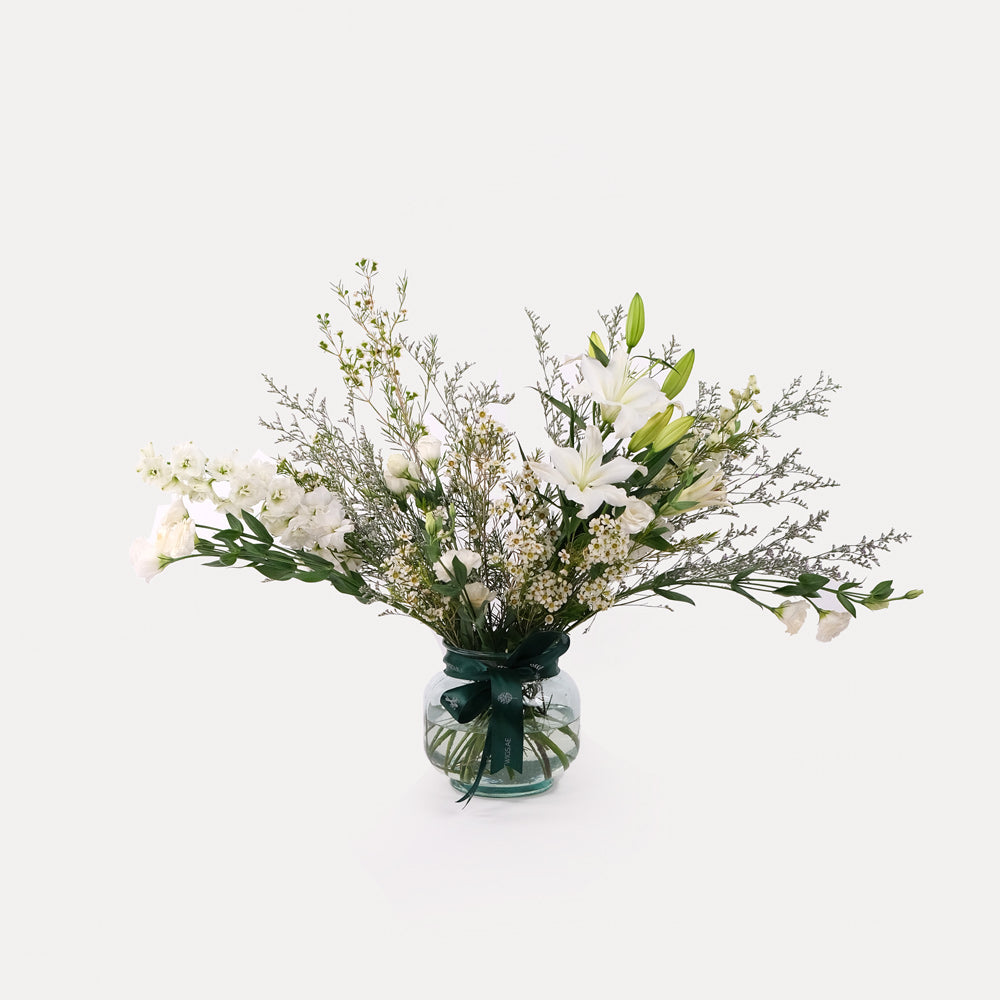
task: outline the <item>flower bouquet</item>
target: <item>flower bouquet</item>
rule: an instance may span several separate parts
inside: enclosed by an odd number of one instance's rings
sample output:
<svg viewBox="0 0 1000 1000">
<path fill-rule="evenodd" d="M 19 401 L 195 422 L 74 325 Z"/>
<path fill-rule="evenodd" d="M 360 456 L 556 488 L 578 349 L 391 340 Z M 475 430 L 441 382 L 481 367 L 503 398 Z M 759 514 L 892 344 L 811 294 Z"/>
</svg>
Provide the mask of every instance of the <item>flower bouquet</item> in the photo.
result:
<svg viewBox="0 0 1000 1000">
<path fill-rule="evenodd" d="M 148 580 L 171 563 L 197 558 L 214 567 L 247 567 L 269 579 L 330 584 L 344 595 L 423 622 L 443 640 L 445 668 L 431 681 L 425 700 L 425 752 L 467 798 L 474 794 L 514 795 L 542 791 L 574 760 L 579 747 L 579 696 L 559 661 L 569 646 L 569 634 L 606 609 L 627 604 L 690 605 L 694 588 L 726 589 L 774 616 L 793 634 L 815 613 L 818 639 L 829 642 L 864 609 L 877 610 L 922 592 L 895 595 L 891 580 L 867 588 L 854 577 L 907 535 L 895 531 L 811 552 L 828 512 L 808 511 L 804 495 L 836 485 L 804 464 L 797 449 L 775 458 L 767 448 L 783 422 L 823 414 L 837 385 L 823 375 L 810 386 L 798 378 L 765 407 L 755 376 L 724 398 L 717 383 L 688 388 L 696 354 L 672 341 L 657 352 L 640 350 L 646 321 L 641 297 L 602 316 L 603 336 L 591 332 L 576 356 L 557 358 L 537 315 L 527 311 L 541 370 L 536 390 L 549 448 L 533 448 L 501 422 L 500 410 L 514 398 L 493 381 L 473 381 L 468 362 L 446 367 L 436 338 L 405 335 L 407 278 L 399 279 L 392 309 L 375 304 L 376 262 L 364 259 L 357 263 L 358 289 L 333 286 L 355 328 L 353 337 L 320 314 L 321 348 L 336 363 L 344 388 L 343 411 L 334 417 L 315 389 L 304 398 L 266 379 L 282 410 L 267 426 L 285 451 L 280 458 L 207 457 L 191 443 L 174 448 L 169 461 L 149 446 L 141 452 L 140 476 L 175 497 L 149 539 L 138 539 L 131 550 L 135 569 Z M 740 519 L 745 510 L 790 506 L 807 509 L 800 518 L 775 516 L 769 527 Z"/>
</svg>

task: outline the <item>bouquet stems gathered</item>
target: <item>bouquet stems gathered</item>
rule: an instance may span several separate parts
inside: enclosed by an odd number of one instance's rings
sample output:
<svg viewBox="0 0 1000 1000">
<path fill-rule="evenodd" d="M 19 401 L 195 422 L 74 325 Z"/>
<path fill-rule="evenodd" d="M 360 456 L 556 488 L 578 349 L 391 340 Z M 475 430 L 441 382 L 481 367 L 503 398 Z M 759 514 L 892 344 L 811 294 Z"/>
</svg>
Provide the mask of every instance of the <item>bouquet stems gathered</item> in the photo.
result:
<svg viewBox="0 0 1000 1000">
<path fill-rule="evenodd" d="M 200 558 L 210 565 L 249 568 L 269 579 L 329 583 L 340 592 L 423 622 L 453 648 L 505 654 L 539 630 L 571 632 L 611 606 L 692 604 L 694 588 L 726 589 L 777 617 L 792 634 L 815 612 L 819 640 L 839 635 L 861 608 L 878 610 L 922 592 L 896 594 L 889 579 L 868 587 L 857 578 L 906 535 L 895 530 L 824 549 L 815 543 L 828 511 L 809 511 L 804 496 L 837 485 L 805 465 L 797 448 L 777 457 L 768 448 L 783 423 L 808 415 L 824 415 L 837 384 L 822 374 L 811 385 L 798 378 L 765 407 L 755 376 L 723 398 L 717 383 L 688 388 L 696 354 L 673 341 L 656 352 L 640 350 L 646 323 L 641 297 L 602 316 L 603 333 L 581 338 L 579 354 L 558 358 L 537 315 L 527 312 L 541 371 L 536 387 L 548 449 L 533 448 L 502 423 L 502 408 L 513 399 L 493 381 L 474 381 L 469 362 L 446 367 L 436 338 L 405 335 L 407 279 L 398 279 L 393 308 L 376 305 L 377 263 L 364 258 L 357 264 L 358 287 L 333 286 L 355 330 L 335 329 L 328 313 L 318 316 L 321 349 L 331 358 L 344 388 L 343 410 L 334 417 L 316 389 L 303 397 L 267 379 L 282 412 L 262 424 L 276 434 L 281 458 L 208 457 L 191 442 L 174 448 L 169 460 L 150 446 L 142 450 L 139 471 L 145 480 L 176 497 L 151 536 L 133 543 L 132 563 L 147 581 L 171 563 Z M 461 770 L 482 753 L 484 734 L 472 729 L 458 741 L 443 732 L 433 739 L 448 763 Z M 791 506 L 802 513 L 754 523 L 741 515 Z"/>
</svg>

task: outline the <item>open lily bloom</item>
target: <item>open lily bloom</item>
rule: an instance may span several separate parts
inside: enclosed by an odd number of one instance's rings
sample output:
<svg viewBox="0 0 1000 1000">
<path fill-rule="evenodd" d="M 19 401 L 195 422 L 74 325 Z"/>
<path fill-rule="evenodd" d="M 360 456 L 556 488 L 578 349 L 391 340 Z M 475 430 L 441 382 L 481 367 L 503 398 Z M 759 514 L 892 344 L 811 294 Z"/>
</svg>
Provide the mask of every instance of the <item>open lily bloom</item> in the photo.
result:
<svg viewBox="0 0 1000 1000">
<path fill-rule="evenodd" d="M 582 377 L 591 393 L 593 400 L 601 405 L 602 417 L 613 424 L 615 433 L 621 439 L 628 438 L 642 427 L 652 416 L 665 410 L 670 402 L 653 379 L 646 377 L 635 378 L 628 370 L 628 357 L 624 351 L 618 350 L 612 353 L 607 368 L 594 358 L 582 357 L 579 362 Z"/>
<path fill-rule="evenodd" d="M 623 457 L 617 457 L 603 464 L 604 445 L 599 428 L 589 424 L 579 451 L 566 447 L 553 448 L 551 453 L 552 463 L 530 462 L 531 468 L 540 480 L 551 483 L 559 487 L 567 498 L 581 505 L 580 518 L 589 518 L 604 502 L 620 508 L 626 506 L 627 494 L 620 486 L 614 485 L 626 481 L 637 469 L 646 472 L 646 468 Z"/>
</svg>

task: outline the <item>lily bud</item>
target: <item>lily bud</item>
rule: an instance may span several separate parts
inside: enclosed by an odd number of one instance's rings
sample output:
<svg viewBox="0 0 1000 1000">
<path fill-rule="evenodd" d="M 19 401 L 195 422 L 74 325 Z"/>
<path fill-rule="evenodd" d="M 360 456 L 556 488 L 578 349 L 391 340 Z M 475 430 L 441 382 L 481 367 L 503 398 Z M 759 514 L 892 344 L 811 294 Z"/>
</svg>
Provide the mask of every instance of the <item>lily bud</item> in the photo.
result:
<svg viewBox="0 0 1000 1000">
<path fill-rule="evenodd" d="M 609 360 L 605 346 L 599 335 L 596 331 L 592 331 L 588 344 L 588 355 L 600 361 L 603 365 L 607 366 Z"/>
<path fill-rule="evenodd" d="M 627 350 L 631 351 L 639 342 L 644 332 L 645 319 L 644 314 L 644 305 L 640 295 L 636 291 L 630 304 L 626 322 L 626 342 Z"/>
<path fill-rule="evenodd" d="M 671 405 L 664 411 L 653 416 L 637 431 L 633 434 L 629 444 L 629 451 L 637 452 L 650 445 L 659 433 L 664 430 L 670 421 L 675 407 Z"/>
<path fill-rule="evenodd" d="M 695 423 L 695 416 L 686 416 L 672 423 L 660 433 L 651 446 L 654 451 L 663 451 L 683 438 Z"/>
</svg>

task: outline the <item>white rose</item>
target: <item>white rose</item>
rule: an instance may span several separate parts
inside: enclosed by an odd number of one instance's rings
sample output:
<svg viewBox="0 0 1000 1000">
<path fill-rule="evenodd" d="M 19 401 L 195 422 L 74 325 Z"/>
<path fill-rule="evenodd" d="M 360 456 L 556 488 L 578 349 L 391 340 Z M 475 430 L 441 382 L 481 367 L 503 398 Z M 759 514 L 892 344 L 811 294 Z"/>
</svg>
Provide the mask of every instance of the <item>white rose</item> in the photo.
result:
<svg viewBox="0 0 1000 1000">
<path fill-rule="evenodd" d="M 386 460 L 383 471 L 383 479 L 390 492 L 399 495 L 406 493 L 419 479 L 419 470 L 414 462 L 401 453 L 391 453 Z"/>
<path fill-rule="evenodd" d="M 426 464 L 432 469 L 436 468 L 440 460 L 442 448 L 442 442 L 437 438 L 432 435 L 425 435 L 417 441 L 416 450 L 420 460 Z"/>
<path fill-rule="evenodd" d="M 188 518 L 160 530 L 157 536 L 156 545 L 159 554 L 174 559 L 189 555 L 194 552 L 195 538 L 195 529 L 194 522 Z"/>
<path fill-rule="evenodd" d="M 483 604 L 495 599 L 497 595 L 492 592 L 480 582 L 473 582 L 465 585 L 464 590 L 474 610 L 478 612 Z"/>
<path fill-rule="evenodd" d="M 155 543 L 146 538 L 136 538 L 130 548 L 130 560 L 136 573 L 148 583 L 156 575 L 163 570 L 164 564 L 160 557 Z"/>
<path fill-rule="evenodd" d="M 794 634 L 798 632 L 807 618 L 809 606 L 805 601 L 790 602 L 786 601 L 776 609 L 776 614 L 785 625 L 788 634 Z"/>
<path fill-rule="evenodd" d="M 846 611 L 840 612 L 820 611 L 820 620 L 816 638 L 824 643 L 830 641 L 846 629 L 851 621 L 852 616 Z"/>
<path fill-rule="evenodd" d="M 645 529 L 653 521 L 656 511 L 641 499 L 630 497 L 626 500 L 624 513 L 617 520 L 629 535 L 637 534 Z"/>
<path fill-rule="evenodd" d="M 433 567 L 437 579 L 442 582 L 447 582 L 452 579 L 453 571 L 453 562 L 457 557 L 468 573 L 481 567 L 482 560 L 479 554 L 466 548 L 461 550 L 449 550 L 441 554 L 441 558 Z"/>
</svg>

